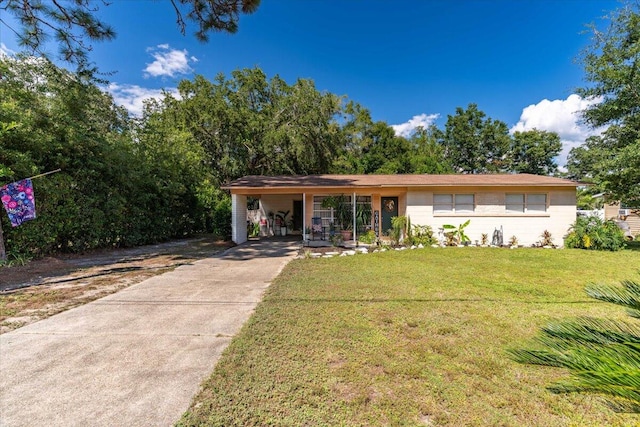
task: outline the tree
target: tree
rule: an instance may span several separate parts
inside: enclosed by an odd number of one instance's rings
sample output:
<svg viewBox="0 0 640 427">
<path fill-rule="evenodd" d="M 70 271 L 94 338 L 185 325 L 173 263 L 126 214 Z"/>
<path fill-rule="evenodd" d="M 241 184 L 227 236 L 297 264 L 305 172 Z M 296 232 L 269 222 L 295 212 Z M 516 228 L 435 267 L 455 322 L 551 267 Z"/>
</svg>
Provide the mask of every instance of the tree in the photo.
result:
<svg viewBox="0 0 640 427">
<path fill-rule="evenodd" d="M 587 80 L 591 84 L 576 91 L 583 97 L 599 101 L 583 112 L 584 121 L 594 128 L 609 127 L 602 135 L 590 138 L 583 146 L 573 149 L 569 157 L 569 172 L 576 179 L 591 180 L 614 198 L 633 206 L 640 206 L 640 75 L 637 70 L 640 65 L 640 19 L 637 2 L 632 2 L 615 11 L 609 16 L 610 24 L 606 31 L 602 32 L 593 26 L 593 42 L 585 51 L 582 58 Z"/>
<path fill-rule="evenodd" d="M 510 138 L 506 124 L 500 121 L 487 118 L 484 112 L 480 111 L 476 104 L 469 104 L 467 111 L 460 107 L 456 109 L 455 115 L 448 115 L 443 143 L 446 157 L 450 160 L 455 170 L 462 173 L 493 173 L 506 171 L 508 167 L 506 157 L 510 142 Z"/>
<path fill-rule="evenodd" d="M 522 132 L 515 132 L 512 137 L 512 141 L 509 153 L 510 170 L 519 173 L 527 173 L 541 175 L 550 175 L 557 172 L 558 167 L 554 159 L 560 152 L 562 148 L 562 144 L 559 136 L 555 132 L 541 131 L 533 128 L 533 130 Z"/>
<path fill-rule="evenodd" d="M 196 76 L 193 81 L 183 80 L 179 85 L 180 100 L 167 96 L 159 107 L 146 112 L 145 120 L 164 123 L 167 133 L 184 134 L 194 146 L 203 148 L 215 184 L 220 185 L 238 177 L 251 174 L 273 175 L 288 174 L 314 174 L 327 173 L 343 141 L 339 126 L 336 119 L 341 110 L 340 98 L 330 93 L 319 92 L 311 80 L 300 79 L 291 86 L 278 76 L 268 80 L 263 71 L 257 68 L 232 71 L 231 79 L 219 74 L 213 83 L 201 76 Z"/>
<path fill-rule="evenodd" d="M 413 134 L 409 142 L 413 149 L 413 154 L 411 158 L 412 169 L 413 173 L 440 174 L 453 173 L 453 169 L 449 161 L 445 156 L 442 141 L 444 134 L 435 125 L 431 125 L 426 129 L 419 127 Z"/>
<path fill-rule="evenodd" d="M 633 319 L 633 323 L 584 317 L 573 320 L 557 321 L 544 327 L 538 339 L 539 348 L 511 350 L 510 354 L 520 363 L 567 368 L 571 375 L 571 379 L 551 385 L 550 390 L 557 393 L 586 392 L 602 394 L 612 399 L 612 406 L 618 410 L 628 412 L 640 412 L 640 328 L 638 324 L 640 317 L 640 283 L 628 280 L 622 282 L 622 287 L 603 285 L 589 285 L 586 289 L 587 294 L 593 298 L 625 307 L 629 316 Z"/>
<path fill-rule="evenodd" d="M 108 7 L 110 3 L 106 0 L 79 0 L 46 2 L 41 0 L 0 0 L 0 11 L 6 11 L 20 23 L 21 28 L 15 30 L 0 14 L 0 24 L 4 25 L 16 34 L 20 45 L 42 56 L 46 56 L 43 50 L 43 45 L 52 35 L 58 44 L 61 56 L 66 61 L 86 67 L 87 53 L 92 50 L 92 43 L 111 40 L 117 36 L 113 28 L 100 20 L 97 16 L 100 6 Z M 222 31 L 233 33 L 237 32 L 240 13 L 248 14 L 256 12 L 261 0 L 170 0 L 174 8 L 179 29 L 184 35 L 186 27 L 185 18 L 198 26 L 195 36 L 199 41 L 207 42 L 210 31 Z"/>
<path fill-rule="evenodd" d="M 45 59 L 0 57 L 0 128 L 4 129 L 0 134 L 0 180 L 6 183 L 59 168 L 63 171 L 34 182 L 39 217 L 16 228 L 3 227 L 9 252 L 40 256 L 55 252 L 81 251 L 98 247 L 138 245 L 203 231 L 208 223 L 203 202 L 211 191 L 210 180 L 204 161 L 204 150 L 192 145 L 186 134 L 166 132 L 161 123 L 150 123 L 143 132 L 132 123 L 124 109 L 115 105 L 111 97 L 94 84 L 57 67 Z M 6 215 L 1 215 L 0 221 L 6 221 Z"/>
</svg>

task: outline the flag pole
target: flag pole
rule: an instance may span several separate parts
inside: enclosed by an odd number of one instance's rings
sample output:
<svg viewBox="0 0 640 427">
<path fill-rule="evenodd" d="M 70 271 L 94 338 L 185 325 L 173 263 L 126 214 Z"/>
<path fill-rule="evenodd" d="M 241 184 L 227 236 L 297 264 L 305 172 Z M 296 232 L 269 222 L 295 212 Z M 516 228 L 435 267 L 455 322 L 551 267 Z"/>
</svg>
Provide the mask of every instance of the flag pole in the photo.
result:
<svg viewBox="0 0 640 427">
<path fill-rule="evenodd" d="M 25 179 L 33 179 L 41 177 L 55 173 L 60 172 L 61 170 L 59 167 L 58 169 L 50 171 L 43 173 L 27 178 Z"/>
<path fill-rule="evenodd" d="M 7 259 L 5 247 L 4 242 L 2 226 L 1 221 L 0 222 L 0 261 L 6 261 Z"/>
</svg>

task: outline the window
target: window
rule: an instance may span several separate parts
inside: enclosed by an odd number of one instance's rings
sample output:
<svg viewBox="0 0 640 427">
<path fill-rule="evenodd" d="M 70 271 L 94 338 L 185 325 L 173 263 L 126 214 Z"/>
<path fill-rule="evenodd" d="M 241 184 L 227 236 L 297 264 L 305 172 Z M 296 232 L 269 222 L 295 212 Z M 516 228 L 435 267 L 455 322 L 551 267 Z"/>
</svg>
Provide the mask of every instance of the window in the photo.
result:
<svg viewBox="0 0 640 427">
<path fill-rule="evenodd" d="M 528 194 L 527 197 L 527 212 L 546 212 L 547 208 L 547 203 L 546 194 Z"/>
<path fill-rule="evenodd" d="M 318 217 L 322 219 L 322 226 L 327 227 L 334 222 L 334 213 L 332 208 L 326 208 L 322 207 L 322 203 L 325 198 L 324 196 L 314 196 L 313 201 L 313 217 Z"/>
<path fill-rule="evenodd" d="M 505 208 L 507 213 L 543 213 L 547 211 L 547 194 L 506 194 L 505 201 Z"/>
<path fill-rule="evenodd" d="M 434 194 L 434 214 L 455 213 L 470 213 L 474 212 L 475 205 L 474 196 L 473 194 Z"/>
<path fill-rule="evenodd" d="M 356 199 L 357 202 L 356 215 L 358 221 L 358 212 L 360 212 L 360 222 L 358 225 L 358 233 L 362 232 L 366 229 L 370 228 L 372 215 L 371 204 L 371 196 L 357 196 Z M 329 231 L 329 227 L 337 221 L 336 214 L 333 208 L 326 208 L 322 207 L 322 203 L 327 196 L 314 196 L 313 201 L 313 213 L 312 217 L 318 217 L 322 219 L 322 226 L 327 228 Z M 347 203 L 352 204 L 352 195 L 344 195 Z"/>
<path fill-rule="evenodd" d="M 256 210 L 260 209 L 260 199 L 258 198 L 251 197 L 247 197 L 247 209 L 250 210 Z"/>
<path fill-rule="evenodd" d="M 506 211 L 510 213 L 525 213 L 525 194 L 507 194 L 505 200 Z"/>
</svg>

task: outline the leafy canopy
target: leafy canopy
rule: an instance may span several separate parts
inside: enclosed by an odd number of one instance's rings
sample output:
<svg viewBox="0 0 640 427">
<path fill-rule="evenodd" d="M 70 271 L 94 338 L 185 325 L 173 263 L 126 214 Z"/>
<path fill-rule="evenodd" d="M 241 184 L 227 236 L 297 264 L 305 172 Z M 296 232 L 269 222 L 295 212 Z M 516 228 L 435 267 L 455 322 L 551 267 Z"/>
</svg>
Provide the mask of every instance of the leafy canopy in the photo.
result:
<svg viewBox="0 0 640 427">
<path fill-rule="evenodd" d="M 28 0 L 0 0 L 0 12 L 6 12 L 19 23 L 20 28 L 13 28 L 8 21 L 0 15 L 0 23 L 15 33 L 21 46 L 40 56 L 45 56 L 44 45 L 52 36 L 58 45 L 61 57 L 66 61 L 83 66 L 87 65 L 87 53 L 92 50 L 92 43 L 112 40 L 117 36 L 113 27 L 98 18 L 100 7 L 108 7 L 112 2 L 105 0 L 80 0 L 58 1 Z M 248 14 L 256 12 L 261 0 L 170 0 L 176 14 L 176 22 L 183 35 L 187 25 L 185 20 L 194 22 L 199 29 L 195 32 L 196 38 L 203 42 L 208 41 L 209 33 L 213 31 L 222 31 L 233 33 L 237 32 L 240 13 Z"/>
<path fill-rule="evenodd" d="M 634 0 L 609 15 L 610 26 L 603 32 L 592 26 L 593 39 L 591 44 L 584 53 L 582 60 L 589 85 L 576 91 L 583 97 L 600 101 L 588 108 L 583 114 L 585 121 L 594 128 L 609 126 L 601 136 L 595 136 L 588 139 L 585 144 L 572 150 L 568 159 L 568 170 L 571 177 L 594 183 L 600 191 L 605 191 L 624 204 L 640 207 L 640 77 L 638 70 L 640 63 L 640 17 L 638 13 L 638 2 Z"/>
</svg>

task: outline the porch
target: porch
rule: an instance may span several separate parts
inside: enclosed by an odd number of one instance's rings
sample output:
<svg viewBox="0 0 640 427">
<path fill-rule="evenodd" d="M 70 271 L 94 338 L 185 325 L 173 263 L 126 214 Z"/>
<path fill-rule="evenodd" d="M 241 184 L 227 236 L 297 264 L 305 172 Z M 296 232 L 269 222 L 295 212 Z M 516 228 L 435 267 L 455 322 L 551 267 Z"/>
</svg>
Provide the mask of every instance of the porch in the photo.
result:
<svg viewBox="0 0 640 427">
<path fill-rule="evenodd" d="M 357 245 L 358 238 L 365 233 L 375 233 L 376 239 L 386 235 L 391 226 L 391 218 L 403 214 L 405 209 L 405 194 L 395 192 L 391 195 L 361 191 L 324 191 L 316 193 L 285 193 L 272 189 L 262 189 L 263 193 L 254 193 L 240 194 L 236 192 L 232 193 L 232 240 L 239 244 L 251 237 L 265 238 L 297 236 L 306 246 L 315 247 L 331 246 L 337 244 L 344 247 L 353 247 Z"/>
</svg>

